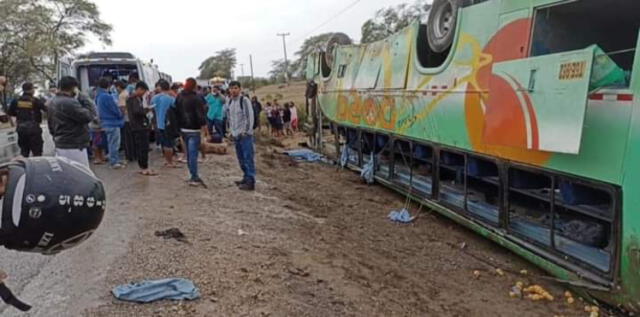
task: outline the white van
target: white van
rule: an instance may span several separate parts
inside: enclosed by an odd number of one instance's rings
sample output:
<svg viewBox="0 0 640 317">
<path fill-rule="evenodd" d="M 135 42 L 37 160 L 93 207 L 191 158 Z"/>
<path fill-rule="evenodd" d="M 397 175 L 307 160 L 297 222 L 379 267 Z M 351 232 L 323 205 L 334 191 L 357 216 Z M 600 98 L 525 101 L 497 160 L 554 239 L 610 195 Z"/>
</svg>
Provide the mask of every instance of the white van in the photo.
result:
<svg viewBox="0 0 640 317">
<path fill-rule="evenodd" d="M 161 74 L 157 66 L 150 63 L 145 63 L 130 53 L 122 52 L 98 52 L 79 55 L 74 62 L 75 76 L 78 80 L 82 91 L 90 96 L 94 96 L 94 92 L 99 79 L 106 76 L 119 80 L 127 81 L 130 74 L 138 74 L 140 80 L 144 82 L 150 87 L 154 87 L 155 83 L 162 78 Z"/>
</svg>

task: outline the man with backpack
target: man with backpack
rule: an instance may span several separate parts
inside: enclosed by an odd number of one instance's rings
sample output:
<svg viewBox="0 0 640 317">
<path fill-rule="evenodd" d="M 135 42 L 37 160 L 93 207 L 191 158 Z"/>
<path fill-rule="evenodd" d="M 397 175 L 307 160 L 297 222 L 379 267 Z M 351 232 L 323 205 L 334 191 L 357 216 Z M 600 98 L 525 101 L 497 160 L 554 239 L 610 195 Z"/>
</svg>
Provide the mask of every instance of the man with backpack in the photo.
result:
<svg viewBox="0 0 640 317">
<path fill-rule="evenodd" d="M 179 135 L 176 127 L 177 123 L 175 121 L 175 98 L 169 94 L 170 88 L 170 84 L 165 80 L 161 80 L 157 83 L 160 89 L 160 93 L 154 96 L 151 101 L 152 106 L 155 110 L 156 123 L 158 131 L 158 136 L 163 152 L 166 167 L 175 168 L 178 166 L 173 161 L 173 152 L 175 145 L 175 140 Z"/>
<path fill-rule="evenodd" d="M 198 157 L 201 144 L 201 136 L 206 130 L 206 117 L 204 107 L 206 102 L 202 97 L 197 95 L 196 91 L 197 81 L 193 78 L 188 78 L 185 83 L 183 91 L 178 96 L 175 101 L 176 109 L 176 116 L 184 141 L 184 150 L 187 155 L 187 161 L 190 174 L 190 178 L 188 182 L 189 186 L 197 187 L 198 186 L 205 186 L 198 173 Z"/>
<path fill-rule="evenodd" d="M 252 191 L 255 190 L 255 181 L 256 173 L 254 159 L 254 119 L 253 107 L 250 99 L 241 94 L 242 89 L 240 82 L 234 81 L 229 84 L 230 98 L 227 105 L 229 110 L 230 130 L 235 143 L 238 161 L 244 175 L 241 181 L 236 182 L 240 190 Z"/>
</svg>

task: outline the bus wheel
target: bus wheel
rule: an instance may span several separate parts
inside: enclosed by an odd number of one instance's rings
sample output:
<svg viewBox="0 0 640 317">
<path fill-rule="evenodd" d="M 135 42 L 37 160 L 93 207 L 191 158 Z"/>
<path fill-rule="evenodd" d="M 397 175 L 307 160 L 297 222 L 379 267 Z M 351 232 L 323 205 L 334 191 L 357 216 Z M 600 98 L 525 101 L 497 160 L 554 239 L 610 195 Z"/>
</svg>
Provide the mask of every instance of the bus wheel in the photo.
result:
<svg viewBox="0 0 640 317">
<path fill-rule="evenodd" d="M 333 65 L 337 46 L 342 45 L 348 45 L 353 44 L 351 40 L 346 34 L 342 33 L 336 33 L 330 37 L 326 44 L 325 49 L 325 62 L 328 67 L 332 69 Z"/>
<path fill-rule="evenodd" d="M 427 23 L 427 35 L 430 48 L 436 53 L 442 53 L 451 47 L 455 33 L 458 15 L 458 10 L 461 6 L 459 0 L 435 0 L 430 11 Z"/>
</svg>

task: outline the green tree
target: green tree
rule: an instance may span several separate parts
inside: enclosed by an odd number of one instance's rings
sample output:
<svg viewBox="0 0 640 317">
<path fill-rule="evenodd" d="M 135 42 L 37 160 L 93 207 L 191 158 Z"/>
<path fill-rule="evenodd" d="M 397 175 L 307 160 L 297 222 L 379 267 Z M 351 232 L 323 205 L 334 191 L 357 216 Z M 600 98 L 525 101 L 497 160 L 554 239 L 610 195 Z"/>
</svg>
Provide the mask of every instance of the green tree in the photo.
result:
<svg viewBox="0 0 640 317">
<path fill-rule="evenodd" d="M 308 56 L 317 51 L 324 48 L 329 39 L 333 36 L 338 33 L 333 32 L 329 32 L 310 37 L 306 39 L 299 50 L 295 54 L 298 58 L 290 65 L 291 71 L 296 77 L 304 77 L 307 65 L 307 60 Z M 348 37 L 345 33 L 343 35 Z"/>
<path fill-rule="evenodd" d="M 361 28 L 362 34 L 361 43 L 369 43 L 381 40 L 401 30 L 406 27 L 412 22 L 417 19 L 421 19 L 426 17 L 432 5 L 426 0 L 418 0 L 412 4 L 401 4 L 393 7 L 389 7 L 378 10 L 373 18 L 366 21 Z"/>
<path fill-rule="evenodd" d="M 292 74 L 291 67 L 286 67 L 286 65 L 283 59 L 276 60 L 272 61 L 272 64 L 271 69 L 268 74 L 272 81 L 275 82 L 285 82 L 285 76 L 284 78 L 285 70 L 286 68 L 289 78 L 293 78 Z"/>
<path fill-rule="evenodd" d="M 199 67 L 200 74 L 199 77 L 201 79 L 210 79 L 216 76 L 226 78 L 231 78 L 232 70 L 235 68 L 237 60 L 236 57 L 236 50 L 233 48 L 228 48 L 217 52 L 216 51 L 215 55 L 208 58 L 203 61 Z"/>
<path fill-rule="evenodd" d="M 23 77 L 39 76 L 45 79 L 52 81 L 56 79 L 56 67 L 59 57 L 70 54 L 84 45 L 91 35 L 104 44 L 111 44 L 110 34 L 113 29 L 110 25 L 101 20 L 99 10 L 93 2 L 86 0 L 1 0 L 0 5 L 0 48 L 0 72 L 16 79 Z M 16 65 L 20 65 L 19 70 Z"/>
</svg>

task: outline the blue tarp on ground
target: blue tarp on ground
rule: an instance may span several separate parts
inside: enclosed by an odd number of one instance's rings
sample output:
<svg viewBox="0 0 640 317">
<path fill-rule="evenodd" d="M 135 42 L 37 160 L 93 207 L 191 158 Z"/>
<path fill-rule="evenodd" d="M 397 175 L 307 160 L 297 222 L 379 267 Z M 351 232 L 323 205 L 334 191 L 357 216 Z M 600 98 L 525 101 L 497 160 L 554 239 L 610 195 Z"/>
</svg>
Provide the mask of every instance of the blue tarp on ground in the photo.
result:
<svg viewBox="0 0 640 317">
<path fill-rule="evenodd" d="M 307 149 L 298 149 L 296 150 L 292 150 L 284 152 L 284 154 L 289 156 L 299 161 L 315 162 L 321 160 L 323 156 L 311 150 Z"/>
<path fill-rule="evenodd" d="M 118 299 L 128 301 L 142 303 L 147 303 L 159 300 L 169 299 L 170 300 L 193 300 L 199 298 L 200 294 L 199 290 L 192 281 L 186 279 L 176 278 L 144 281 L 143 282 L 117 286 L 112 291 L 113 295 Z"/>
</svg>

